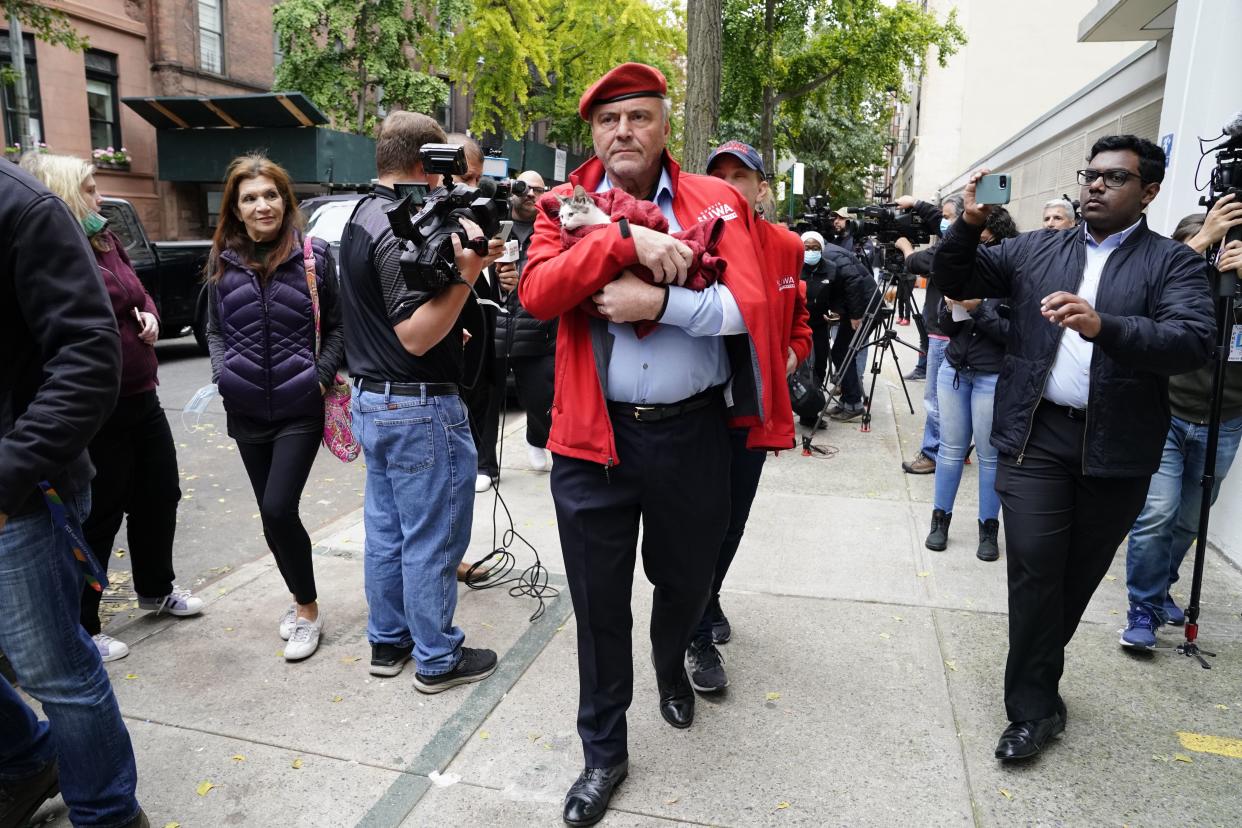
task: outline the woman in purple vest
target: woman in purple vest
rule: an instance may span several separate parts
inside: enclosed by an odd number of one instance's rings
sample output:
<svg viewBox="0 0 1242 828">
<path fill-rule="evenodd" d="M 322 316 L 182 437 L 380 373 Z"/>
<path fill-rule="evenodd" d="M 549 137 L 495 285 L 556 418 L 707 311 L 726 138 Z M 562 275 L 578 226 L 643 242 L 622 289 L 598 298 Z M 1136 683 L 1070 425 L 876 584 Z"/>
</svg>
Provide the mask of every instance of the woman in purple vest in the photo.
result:
<svg viewBox="0 0 1242 828">
<path fill-rule="evenodd" d="M 116 536 L 125 517 L 133 581 L 140 609 L 178 616 L 193 616 L 202 611 L 203 601 L 188 591 L 174 588 L 173 549 L 180 496 L 178 464 L 172 433 L 156 391 L 159 367 L 154 346 L 159 336 L 158 308 L 132 267 L 123 242 L 105 225 L 92 165 L 75 156 L 28 153 L 20 165 L 40 180 L 69 206 L 89 240 L 114 311 L 120 335 L 122 360 L 120 394 L 113 412 L 90 443 L 89 453 L 96 472 L 91 484 L 91 514 L 82 526 L 86 541 L 106 572 Z M 103 662 L 113 661 L 129 655 L 128 645 L 101 632 L 100 592 L 84 587 L 79 620 L 93 640 Z"/>
<path fill-rule="evenodd" d="M 324 423 L 323 394 L 342 363 L 343 343 L 335 268 L 326 243 L 316 239 L 312 245 L 321 316 L 321 345 L 317 356 L 315 322 L 304 257 L 301 217 L 287 172 L 261 154 L 235 158 L 227 173 L 208 271 L 208 337 L 213 376 L 226 409 L 228 434 L 236 441 L 259 505 L 265 537 L 294 601 L 280 620 L 280 636 L 287 641 L 283 655 L 291 662 L 306 658 L 317 650 L 323 623 L 316 592 L 309 536 L 299 517 L 299 502 L 321 441 Z"/>
</svg>

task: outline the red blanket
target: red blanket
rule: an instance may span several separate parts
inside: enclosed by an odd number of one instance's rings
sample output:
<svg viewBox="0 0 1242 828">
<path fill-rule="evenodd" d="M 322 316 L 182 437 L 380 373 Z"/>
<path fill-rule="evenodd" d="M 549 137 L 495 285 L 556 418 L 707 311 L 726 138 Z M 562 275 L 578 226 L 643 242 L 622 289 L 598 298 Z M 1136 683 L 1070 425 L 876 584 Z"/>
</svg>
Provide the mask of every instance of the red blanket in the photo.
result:
<svg viewBox="0 0 1242 828">
<path fill-rule="evenodd" d="M 670 234 L 690 247 L 693 257 L 684 287 L 693 290 L 701 291 L 718 281 L 725 270 L 727 263 L 714 253 L 724 230 L 724 220 L 719 217 L 702 221 L 688 229 Z M 654 203 L 637 199 L 625 191 L 615 188 L 603 193 L 589 194 L 612 223 L 624 218 L 631 224 L 663 232 L 668 231 L 668 221 Z M 585 235 L 608 226 L 600 224 L 569 229 L 561 228 L 562 249 L 568 249 Z M 539 206 L 548 217 L 559 224 L 561 203 L 555 194 L 549 192 L 540 199 Z M 654 276 L 646 266 L 635 264 L 629 270 L 648 283 L 654 283 Z M 633 323 L 638 337 L 642 338 L 654 330 L 658 323 L 650 321 Z M 602 318 L 592 301 L 588 298 L 580 306 L 589 314 Z"/>
</svg>

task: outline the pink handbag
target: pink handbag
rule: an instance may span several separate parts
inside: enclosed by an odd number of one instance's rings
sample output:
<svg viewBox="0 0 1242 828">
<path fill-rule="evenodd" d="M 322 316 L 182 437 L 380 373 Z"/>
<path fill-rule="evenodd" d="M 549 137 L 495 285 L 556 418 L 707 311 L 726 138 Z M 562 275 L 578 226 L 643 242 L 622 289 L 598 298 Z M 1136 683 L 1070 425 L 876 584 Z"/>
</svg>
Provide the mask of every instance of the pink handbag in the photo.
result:
<svg viewBox="0 0 1242 828">
<path fill-rule="evenodd" d="M 344 462 L 352 462 L 360 455 L 361 447 L 352 430 L 351 399 L 350 386 L 338 373 L 324 395 L 324 420 L 323 443 L 333 455 Z M 320 349 L 320 306 L 317 285 L 316 267 L 310 237 L 306 235 L 303 248 L 304 263 L 315 323 L 315 354 L 317 359 Z"/>
</svg>

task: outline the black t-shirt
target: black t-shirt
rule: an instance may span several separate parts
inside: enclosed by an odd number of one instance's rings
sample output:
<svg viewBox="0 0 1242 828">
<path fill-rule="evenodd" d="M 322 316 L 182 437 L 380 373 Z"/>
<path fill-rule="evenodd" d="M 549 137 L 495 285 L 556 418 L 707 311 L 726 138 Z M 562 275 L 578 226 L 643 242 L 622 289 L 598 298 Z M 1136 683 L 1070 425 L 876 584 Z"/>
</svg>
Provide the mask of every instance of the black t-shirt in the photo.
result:
<svg viewBox="0 0 1242 828">
<path fill-rule="evenodd" d="M 341 292 L 347 360 L 352 375 L 383 382 L 417 383 L 426 382 L 462 382 L 463 366 L 463 313 L 446 336 L 421 357 L 408 352 L 397 337 L 394 326 L 408 318 L 435 295 L 429 293 L 409 290 L 401 273 L 400 258 L 407 242 L 394 236 L 383 210 L 399 199 L 394 191 L 384 186 L 375 186 L 373 195 L 362 200 L 347 226 L 341 244 Z"/>
</svg>

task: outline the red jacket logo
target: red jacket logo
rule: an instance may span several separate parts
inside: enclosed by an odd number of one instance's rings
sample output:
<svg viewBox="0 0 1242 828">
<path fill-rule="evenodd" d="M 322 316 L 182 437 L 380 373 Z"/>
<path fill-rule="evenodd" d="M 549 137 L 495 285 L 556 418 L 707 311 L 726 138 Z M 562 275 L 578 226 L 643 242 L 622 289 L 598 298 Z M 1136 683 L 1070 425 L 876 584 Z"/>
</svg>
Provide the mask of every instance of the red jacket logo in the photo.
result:
<svg viewBox="0 0 1242 828">
<path fill-rule="evenodd" d="M 793 276 L 780 276 L 777 281 L 779 291 L 796 289 L 798 281 L 797 277 Z"/>
<path fill-rule="evenodd" d="M 708 207 L 699 214 L 697 221 L 704 221 L 716 218 L 720 218 L 727 221 L 738 218 L 736 211 L 729 205 L 722 202 L 717 203 Z"/>
</svg>

